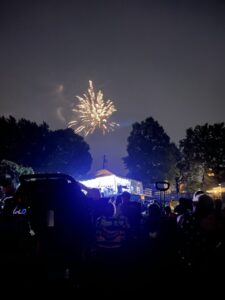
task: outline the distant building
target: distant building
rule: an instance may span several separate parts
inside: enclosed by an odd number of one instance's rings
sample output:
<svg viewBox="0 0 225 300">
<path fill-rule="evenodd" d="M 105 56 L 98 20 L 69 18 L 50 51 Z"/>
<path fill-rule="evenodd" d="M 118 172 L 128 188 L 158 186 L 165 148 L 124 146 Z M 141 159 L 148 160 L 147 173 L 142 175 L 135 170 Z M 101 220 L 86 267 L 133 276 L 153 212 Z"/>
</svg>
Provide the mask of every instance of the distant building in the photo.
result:
<svg viewBox="0 0 225 300">
<path fill-rule="evenodd" d="M 124 191 L 128 191 L 130 193 L 134 195 L 142 195 L 143 193 L 143 187 L 142 182 L 135 180 L 121 177 L 117 176 L 108 170 L 106 169 L 102 169 L 98 171 L 97 171 L 95 175 L 95 178 L 83 181 L 81 181 L 81 183 L 90 188 L 98 188 L 103 196 L 106 197 L 120 194 Z"/>
</svg>

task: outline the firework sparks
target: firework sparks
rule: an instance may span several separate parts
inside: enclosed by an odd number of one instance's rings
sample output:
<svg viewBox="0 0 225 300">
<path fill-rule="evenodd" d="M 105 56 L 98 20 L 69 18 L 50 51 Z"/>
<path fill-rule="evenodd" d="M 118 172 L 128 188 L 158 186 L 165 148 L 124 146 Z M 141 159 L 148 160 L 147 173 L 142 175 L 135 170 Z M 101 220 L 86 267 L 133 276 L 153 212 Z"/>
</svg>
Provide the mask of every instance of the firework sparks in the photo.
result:
<svg viewBox="0 0 225 300">
<path fill-rule="evenodd" d="M 110 116 L 117 110 L 111 100 L 104 101 L 103 94 L 100 90 L 96 93 L 95 93 L 92 81 L 89 81 L 89 86 L 87 94 L 83 94 L 83 97 L 77 96 L 76 97 L 79 101 L 78 105 L 72 110 L 78 114 L 78 120 L 74 120 L 68 123 L 68 127 L 75 127 L 74 132 L 84 134 L 84 136 L 91 134 L 98 128 L 102 130 L 103 134 L 107 132 L 112 131 L 120 125 L 109 120 Z"/>
</svg>

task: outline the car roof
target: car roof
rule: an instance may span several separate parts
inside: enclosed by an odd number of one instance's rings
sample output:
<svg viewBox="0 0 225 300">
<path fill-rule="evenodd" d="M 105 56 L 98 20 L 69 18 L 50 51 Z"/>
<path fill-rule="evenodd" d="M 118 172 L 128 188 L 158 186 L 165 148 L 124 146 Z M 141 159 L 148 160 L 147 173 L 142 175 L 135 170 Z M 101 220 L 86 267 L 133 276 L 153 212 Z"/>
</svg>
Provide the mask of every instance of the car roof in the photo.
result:
<svg viewBox="0 0 225 300">
<path fill-rule="evenodd" d="M 25 182 L 42 181 L 47 181 L 62 180 L 69 183 L 75 183 L 76 181 L 72 176 L 62 173 L 39 173 L 35 174 L 31 174 L 21 175 L 19 179 L 21 184 Z"/>
</svg>

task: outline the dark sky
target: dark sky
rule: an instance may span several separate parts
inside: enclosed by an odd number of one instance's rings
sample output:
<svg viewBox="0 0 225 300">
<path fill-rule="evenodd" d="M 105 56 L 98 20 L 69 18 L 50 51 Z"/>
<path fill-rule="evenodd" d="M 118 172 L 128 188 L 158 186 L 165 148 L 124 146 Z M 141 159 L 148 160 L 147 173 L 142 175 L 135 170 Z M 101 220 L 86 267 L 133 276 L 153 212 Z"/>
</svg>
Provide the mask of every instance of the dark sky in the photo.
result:
<svg viewBox="0 0 225 300">
<path fill-rule="evenodd" d="M 113 114 L 113 119 L 121 124 L 120 129 L 103 137 L 99 132 L 85 139 L 91 146 L 91 153 L 94 159 L 93 170 L 101 168 L 103 155 L 106 154 L 108 161 L 107 168 L 121 175 L 125 174 L 121 159 L 126 153 L 127 138 L 131 130 L 131 124 L 151 116 L 159 122 L 175 143 L 184 138 L 186 129 L 207 122 L 212 123 L 225 121 L 225 1 L 191 1 L 129 0 L 125 1 L 97 0 L 45 1 L 2 0 L 0 6 L 0 115 L 12 115 L 17 118 L 26 118 L 39 124 L 44 121 L 50 125 L 50 129 L 66 128 L 68 122 L 75 118 L 72 108 L 77 102 L 75 96 L 83 94 L 87 89 L 89 79 L 93 80 L 96 89 L 102 89 L 106 98 L 113 100 L 118 111 Z"/>
</svg>

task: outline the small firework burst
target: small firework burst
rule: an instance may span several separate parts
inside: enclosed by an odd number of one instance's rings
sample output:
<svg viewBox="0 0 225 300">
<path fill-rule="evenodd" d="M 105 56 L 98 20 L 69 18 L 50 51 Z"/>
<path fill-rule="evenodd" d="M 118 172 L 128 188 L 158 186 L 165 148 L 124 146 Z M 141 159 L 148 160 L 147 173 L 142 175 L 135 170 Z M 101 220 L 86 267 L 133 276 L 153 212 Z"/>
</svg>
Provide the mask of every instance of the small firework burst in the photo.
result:
<svg viewBox="0 0 225 300">
<path fill-rule="evenodd" d="M 77 133 L 80 133 L 86 136 L 93 133 L 98 127 L 104 134 L 115 129 L 119 124 L 109 120 L 110 116 L 116 111 L 116 109 L 112 101 L 110 100 L 105 101 L 103 98 L 103 93 L 99 90 L 96 95 L 94 90 L 92 81 L 89 81 L 89 86 L 87 94 L 83 94 L 83 97 L 77 96 L 75 97 L 80 101 L 73 110 L 73 111 L 77 113 L 78 120 L 74 120 L 69 122 L 68 127 L 74 127 L 74 131 Z"/>
</svg>

